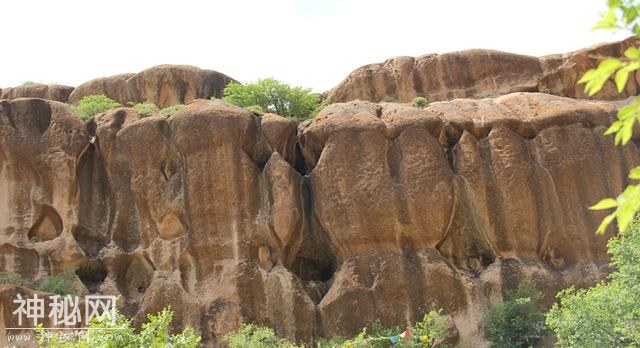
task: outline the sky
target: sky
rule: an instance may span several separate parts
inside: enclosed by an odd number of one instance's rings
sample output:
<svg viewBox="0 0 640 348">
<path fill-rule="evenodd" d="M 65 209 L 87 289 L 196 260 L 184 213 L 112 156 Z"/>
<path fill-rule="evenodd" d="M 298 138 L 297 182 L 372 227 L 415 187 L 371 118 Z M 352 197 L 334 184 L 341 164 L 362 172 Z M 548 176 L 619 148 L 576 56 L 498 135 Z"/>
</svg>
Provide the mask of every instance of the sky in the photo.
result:
<svg viewBox="0 0 640 348">
<path fill-rule="evenodd" d="M 352 71 L 360 66 L 403 55 L 415 56 L 474 48 L 486 48 L 536 56 L 571 51 L 599 43 L 623 39 L 630 34 L 590 30 L 605 8 L 606 0 L 459 0 L 455 1 L 303 0 L 164 1 L 124 0 L 97 1 L 45 0 L 22 0 L 2 2 L 2 43 L 0 53 L 0 88 L 18 85 L 26 81 L 65 84 L 75 86 L 94 78 L 129 72 L 137 72 L 158 64 L 186 64 L 219 71 L 242 82 L 250 82 L 260 78 L 271 77 L 319 92 L 327 90 L 338 84 Z"/>
</svg>

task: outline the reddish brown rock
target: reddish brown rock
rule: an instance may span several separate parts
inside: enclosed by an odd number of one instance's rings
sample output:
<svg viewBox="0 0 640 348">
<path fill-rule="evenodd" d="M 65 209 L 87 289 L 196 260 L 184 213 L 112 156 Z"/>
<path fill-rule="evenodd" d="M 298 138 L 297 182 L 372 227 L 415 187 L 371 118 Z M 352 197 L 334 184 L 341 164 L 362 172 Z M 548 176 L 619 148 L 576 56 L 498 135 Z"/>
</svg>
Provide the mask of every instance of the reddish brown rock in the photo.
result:
<svg viewBox="0 0 640 348">
<path fill-rule="evenodd" d="M 221 336 L 248 320 L 268 325 L 288 339 L 309 343 L 321 336 L 352 335 L 376 319 L 385 325 L 410 325 L 431 309 L 442 308 L 455 327 L 451 336 L 464 346 L 488 346 L 484 332 L 488 309 L 523 278 L 532 279 L 545 294 L 548 306 L 557 290 L 571 285 L 588 286 L 604 278 L 607 272 L 606 239 L 593 233 L 604 214 L 586 209 L 602 197 L 618 194 L 626 184 L 627 169 L 640 163 L 640 152 L 633 141 L 625 147 L 614 147 L 612 139 L 601 134 L 614 118 L 616 105 L 533 93 L 515 93 L 492 99 L 462 99 L 433 103 L 422 109 L 394 103 L 377 104 L 359 101 L 331 105 L 297 128 L 279 115 L 259 116 L 220 101 L 195 100 L 171 117 L 139 117 L 132 108 L 117 108 L 83 123 L 63 104 L 36 98 L 0 102 L 0 193 L 0 241 L 0 269 L 35 280 L 74 266 L 87 292 L 120 295 L 122 311 L 138 321 L 169 304 L 176 312 L 175 329 L 193 325 L 208 345 L 216 345 Z"/>
<path fill-rule="evenodd" d="M 129 102 L 151 102 L 162 108 L 177 104 L 183 104 L 195 99 L 208 99 L 212 97 L 221 97 L 224 87 L 235 80 L 221 73 L 215 71 L 200 69 L 196 67 L 184 65 L 160 65 L 142 71 L 136 74 L 124 74 L 95 79 L 80 85 L 69 95 L 69 103 L 78 103 L 85 96 L 103 94 L 119 102 L 123 105 L 128 105 Z"/>
<path fill-rule="evenodd" d="M 612 78 L 605 84 L 602 90 L 595 95 L 590 97 L 584 93 L 584 84 L 577 84 L 577 82 L 587 70 L 597 67 L 600 62 L 607 57 L 623 57 L 626 49 L 630 47 L 638 47 L 640 42 L 637 38 L 632 37 L 623 41 L 600 45 L 565 54 L 559 57 L 555 56 L 542 57 L 541 60 L 548 60 L 549 61 L 560 60 L 561 64 L 552 70 L 549 70 L 540 80 L 538 86 L 539 90 L 556 95 L 574 98 L 581 98 L 615 100 L 624 99 L 627 97 L 637 95 L 640 87 L 640 72 L 632 73 L 624 91 L 619 93 Z"/>
<path fill-rule="evenodd" d="M 366 65 L 355 70 L 335 88 L 328 92 L 328 100 L 333 103 L 350 101 L 358 99 L 377 102 L 390 97 L 402 102 L 408 102 L 417 96 L 424 96 L 429 102 L 465 98 L 476 98 L 495 97 L 514 92 L 541 92 L 576 98 L 586 97 L 583 92 L 584 86 L 576 84 L 580 77 L 589 69 L 595 67 L 604 56 L 622 57 L 625 49 L 640 44 L 637 38 L 631 38 L 624 41 L 601 45 L 586 49 L 561 55 L 544 56 L 539 58 L 496 51 L 479 49 L 441 54 L 431 54 L 418 57 L 396 57 L 381 63 Z M 621 99 L 637 94 L 638 82 L 633 77 L 625 92 L 621 94 L 616 92 L 613 80 L 606 84 L 604 90 L 592 98 L 597 99 Z"/>
<path fill-rule="evenodd" d="M 46 85 L 46 84 L 34 83 L 36 84 L 28 84 L 20 86 L 0 89 L 0 99 L 8 99 L 8 100 L 20 98 L 39 98 L 62 102 L 66 102 L 74 89 L 73 87 L 55 84 Z"/>
</svg>

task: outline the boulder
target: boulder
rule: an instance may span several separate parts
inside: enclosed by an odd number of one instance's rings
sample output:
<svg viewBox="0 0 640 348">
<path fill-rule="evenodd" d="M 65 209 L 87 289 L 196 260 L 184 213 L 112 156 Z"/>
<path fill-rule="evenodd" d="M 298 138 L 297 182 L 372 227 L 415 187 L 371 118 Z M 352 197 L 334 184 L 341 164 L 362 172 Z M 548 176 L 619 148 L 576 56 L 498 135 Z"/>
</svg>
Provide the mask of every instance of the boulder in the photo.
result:
<svg viewBox="0 0 640 348">
<path fill-rule="evenodd" d="M 0 89 L 0 99 L 8 99 L 8 100 L 20 98 L 39 98 L 62 102 L 66 102 L 74 89 L 73 87 L 55 84 L 46 85 L 46 84 L 34 83 L 36 84 L 27 84 L 15 87 L 11 87 Z"/>
<path fill-rule="evenodd" d="M 625 50 L 630 47 L 639 45 L 640 41 L 633 37 L 623 41 L 600 45 L 567 54 L 535 57 L 483 49 L 477 49 L 441 54 L 430 54 L 418 57 L 397 57 L 389 59 L 382 63 L 368 64 L 355 70 L 337 86 L 328 92 L 328 101 L 332 103 L 345 102 L 359 99 L 377 102 L 389 97 L 402 102 L 409 102 L 417 96 L 424 96 L 429 102 L 449 100 L 457 98 L 478 98 L 495 97 L 514 92 L 541 92 L 575 98 L 586 98 L 583 92 L 584 86 L 576 83 L 588 69 L 595 67 L 605 56 L 622 57 Z M 638 85 L 637 78 L 631 78 L 627 88 L 623 94 L 617 93 L 613 80 L 607 83 L 602 91 L 592 99 L 624 99 L 637 94 Z"/>
<path fill-rule="evenodd" d="M 79 85 L 69 96 L 69 103 L 77 104 L 84 96 L 103 94 L 125 106 L 130 102 L 151 102 L 162 108 L 177 104 L 183 104 L 195 99 L 208 99 L 212 97 L 220 98 L 225 86 L 231 82 L 236 82 L 231 78 L 216 71 L 200 69 L 194 66 L 180 65 L 160 65 L 142 71 L 136 74 L 123 74 L 95 79 Z"/>
</svg>

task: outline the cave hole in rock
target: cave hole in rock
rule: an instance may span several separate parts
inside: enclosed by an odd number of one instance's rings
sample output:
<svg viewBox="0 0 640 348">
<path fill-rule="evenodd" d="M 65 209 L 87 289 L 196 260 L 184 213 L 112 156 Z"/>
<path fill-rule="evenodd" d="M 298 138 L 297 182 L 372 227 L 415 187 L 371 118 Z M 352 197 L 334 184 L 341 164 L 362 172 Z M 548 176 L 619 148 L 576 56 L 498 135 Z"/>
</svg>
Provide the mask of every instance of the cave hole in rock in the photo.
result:
<svg viewBox="0 0 640 348">
<path fill-rule="evenodd" d="M 123 255 L 121 259 L 117 260 L 115 265 L 116 281 L 117 286 L 121 293 L 129 300 L 137 301 L 141 299 L 152 280 L 155 272 L 155 268 L 151 262 L 145 256 L 137 254 L 139 255 Z"/>
<path fill-rule="evenodd" d="M 92 260 L 77 269 L 75 273 L 78 277 L 91 293 L 95 293 L 99 291 L 100 286 L 104 281 L 107 275 L 107 271 L 104 265 L 101 261 L 97 260 Z"/>
<path fill-rule="evenodd" d="M 44 204 L 41 208 L 41 215 L 29 231 L 28 238 L 33 241 L 48 241 L 57 238 L 61 234 L 63 226 L 61 217 L 53 207 Z"/>
</svg>

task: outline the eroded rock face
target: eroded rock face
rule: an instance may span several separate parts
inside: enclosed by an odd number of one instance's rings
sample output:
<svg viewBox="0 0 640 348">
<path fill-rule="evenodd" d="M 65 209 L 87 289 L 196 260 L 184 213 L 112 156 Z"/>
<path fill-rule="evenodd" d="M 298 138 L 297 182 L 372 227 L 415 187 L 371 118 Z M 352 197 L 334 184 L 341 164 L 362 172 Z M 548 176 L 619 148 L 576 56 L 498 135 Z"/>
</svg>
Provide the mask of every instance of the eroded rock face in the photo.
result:
<svg viewBox="0 0 640 348">
<path fill-rule="evenodd" d="M 129 102 L 151 102 L 162 108 L 177 104 L 183 104 L 195 99 L 208 99 L 212 97 L 220 98 L 225 86 L 235 80 L 219 72 L 201 69 L 193 66 L 181 65 L 160 65 L 142 71 L 136 74 L 123 74 L 95 79 L 82 84 L 75 89 L 69 97 L 69 103 L 78 103 L 85 96 L 103 94 L 119 102 L 123 105 L 128 105 Z"/>
<path fill-rule="evenodd" d="M 138 320 L 169 305 L 176 311 L 175 327 L 194 326 L 208 345 L 216 345 L 221 336 L 248 320 L 271 326 L 284 337 L 308 343 L 321 336 L 351 335 L 377 318 L 383 325 L 407 325 L 420 319 L 428 310 L 440 308 L 450 314 L 462 346 L 487 346 L 483 328 L 490 305 L 525 277 L 533 280 L 544 292 L 549 305 L 556 291 L 570 285 L 589 286 L 607 275 L 606 239 L 610 236 L 593 234 L 604 213 L 586 210 L 597 199 L 617 194 L 626 184 L 626 171 L 640 162 L 636 143 L 616 148 L 611 138 L 601 135 L 616 114 L 614 104 L 576 100 L 537 93 L 516 93 L 493 99 L 441 101 L 422 110 L 399 104 L 377 104 L 359 101 L 328 106 L 313 120 L 295 126 L 277 115 L 259 117 L 243 109 L 217 101 L 196 100 L 168 119 L 157 117 L 140 118 L 132 108 L 118 108 L 81 123 L 64 104 L 36 99 L 0 101 L 0 269 L 34 279 L 75 266 L 84 291 L 121 295 L 122 311 Z"/>
<path fill-rule="evenodd" d="M 431 54 L 418 57 L 394 57 L 382 63 L 366 65 L 355 70 L 335 88 L 328 92 L 328 100 L 333 103 L 350 101 L 359 99 L 378 102 L 387 96 L 403 102 L 408 102 L 419 95 L 425 97 L 430 101 L 440 101 L 458 98 L 478 98 L 495 97 L 514 92 L 540 92 L 575 98 L 587 98 L 583 91 L 584 86 L 576 83 L 587 70 L 595 67 L 605 57 L 622 57 L 625 50 L 640 43 L 637 39 L 632 37 L 624 41 L 601 45 L 562 55 L 552 55 L 539 58 L 535 57 L 482 49 L 468 50 L 443 54 Z M 639 74 L 635 73 L 623 94 L 618 93 L 613 82 L 608 82 L 600 93 L 591 99 L 615 100 L 637 95 Z"/>
</svg>

